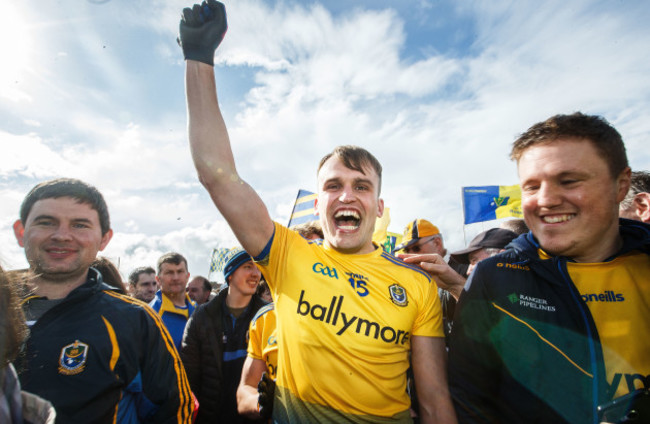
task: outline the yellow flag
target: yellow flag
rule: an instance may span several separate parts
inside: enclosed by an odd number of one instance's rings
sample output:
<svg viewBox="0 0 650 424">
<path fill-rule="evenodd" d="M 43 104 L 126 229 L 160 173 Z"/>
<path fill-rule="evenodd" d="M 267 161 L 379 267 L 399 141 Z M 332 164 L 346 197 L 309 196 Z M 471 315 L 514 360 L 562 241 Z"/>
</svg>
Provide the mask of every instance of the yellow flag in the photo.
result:
<svg viewBox="0 0 650 424">
<path fill-rule="evenodd" d="M 376 220 L 375 227 L 372 239 L 375 243 L 379 245 L 383 245 L 386 240 L 387 234 L 387 230 L 390 223 L 390 217 L 389 208 L 385 208 L 382 217 Z"/>
</svg>

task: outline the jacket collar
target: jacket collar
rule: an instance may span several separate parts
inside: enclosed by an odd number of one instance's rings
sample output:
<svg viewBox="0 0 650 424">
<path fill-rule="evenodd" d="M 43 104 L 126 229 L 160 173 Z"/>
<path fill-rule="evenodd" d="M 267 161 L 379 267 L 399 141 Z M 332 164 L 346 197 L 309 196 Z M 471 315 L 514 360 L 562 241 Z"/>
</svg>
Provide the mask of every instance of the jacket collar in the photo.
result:
<svg viewBox="0 0 650 424">
<path fill-rule="evenodd" d="M 187 313 L 187 317 L 191 316 L 195 308 L 195 304 L 189 297 L 186 292 L 185 297 L 185 305 L 187 308 L 186 310 L 182 310 L 176 307 L 173 303 L 168 297 L 163 294 L 161 290 L 158 290 L 155 295 L 161 303 L 159 314 L 161 315 L 165 312 L 169 313 L 173 313 L 181 315 L 185 315 L 184 311 Z"/>
<path fill-rule="evenodd" d="M 646 224 L 641 222 L 620 218 L 619 221 L 619 232 L 623 240 L 623 247 L 611 258 L 607 258 L 609 260 L 634 250 L 638 250 L 650 254 L 650 224 Z M 538 251 L 541 247 L 531 231 L 518 237 L 509 244 L 505 249 L 512 249 L 516 252 L 527 257 L 530 260 L 539 260 Z M 551 257 L 552 260 L 557 257 Z"/>
</svg>

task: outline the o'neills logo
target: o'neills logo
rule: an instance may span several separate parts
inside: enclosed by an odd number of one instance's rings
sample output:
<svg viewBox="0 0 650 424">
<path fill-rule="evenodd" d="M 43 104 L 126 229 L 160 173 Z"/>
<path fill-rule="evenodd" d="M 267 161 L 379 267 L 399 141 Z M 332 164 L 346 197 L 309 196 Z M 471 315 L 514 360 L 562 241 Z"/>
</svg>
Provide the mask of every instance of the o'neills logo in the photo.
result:
<svg viewBox="0 0 650 424">
<path fill-rule="evenodd" d="M 379 323 L 355 316 L 350 316 L 342 311 L 344 296 L 333 296 L 330 305 L 326 306 L 318 304 L 312 304 L 305 299 L 305 291 L 302 290 L 300 296 L 297 309 L 297 314 L 310 317 L 315 320 L 320 321 L 338 328 L 337 335 L 341 335 L 348 331 L 377 339 L 381 338 L 385 343 L 404 344 L 409 341 L 410 332 L 402 330 L 397 330 L 389 326 L 381 326 Z"/>
<path fill-rule="evenodd" d="M 508 269 L 522 270 L 526 271 L 530 271 L 530 270 L 529 266 L 525 265 L 521 265 L 516 263 L 515 264 L 507 263 L 502 263 L 500 262 L 496 264 L 496 267 L 500 268 L 504 267 Z"/>
<path fill-rule="evenodd" d="M 621 302 L 625 301 L 623 294 L 612 291 L 607 290 L 602 293 L 586 294 L 582 294 L 582 299 L 586 302 Z"/>
</svg>

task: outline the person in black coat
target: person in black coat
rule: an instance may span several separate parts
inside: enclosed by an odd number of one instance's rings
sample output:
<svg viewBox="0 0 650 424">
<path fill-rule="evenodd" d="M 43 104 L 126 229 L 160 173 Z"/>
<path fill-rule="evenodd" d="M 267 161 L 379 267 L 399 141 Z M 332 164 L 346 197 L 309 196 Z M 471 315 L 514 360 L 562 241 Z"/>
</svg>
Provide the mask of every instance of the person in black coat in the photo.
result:
<svg viewBox="0 0 650 424">
<path fill-rule="evenodd" d="M 242 250 L 235 250 L 227 260 L 224 269 L 224 275 L 227 285 L 210 301 L 197 309 L 186 326 L 181 349 L 181 357 L 187 373 L 191 388 L 199 403 L 199 408 L 196 423 L 244 423 L 249 422 L 237 413 L 236 392 L 247 350 L 249 323 L 259 308 L 267 304 L 255 293 L 261 278 L 261 273 L 248 254 Z"/>
</svg>

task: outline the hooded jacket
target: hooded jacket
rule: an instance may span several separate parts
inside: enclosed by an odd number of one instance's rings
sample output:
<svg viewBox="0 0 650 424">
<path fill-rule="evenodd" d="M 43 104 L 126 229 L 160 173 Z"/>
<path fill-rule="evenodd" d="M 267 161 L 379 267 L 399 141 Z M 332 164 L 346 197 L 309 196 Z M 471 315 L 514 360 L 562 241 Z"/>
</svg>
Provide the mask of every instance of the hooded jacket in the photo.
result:
<svg viewBox="0 0 650 424">
<path fill-rule="evenodd" d="M 602 349 L 597 329 L 589 309 L 570 277 L 565 256 L 541 260 L 538 252 L 539 246 L 531 232 L 515 239 L 503 253 L 480 262 L 468 282 L 457 306 L 450 343 L 449 358 L 449 385 L 460 422 L 541 423 L 598 423 L 596 407 L 612 398 L 607 382 Z M 612 259 L 633 251 L 650 255 L 650 225 L 621 219 L 619 226 L 624 246 Z M 650 276 L 641 276 L 647 280 L 650 287 Z M 649 319 L 647 315 L 638 319 Z"/>
</svg>

